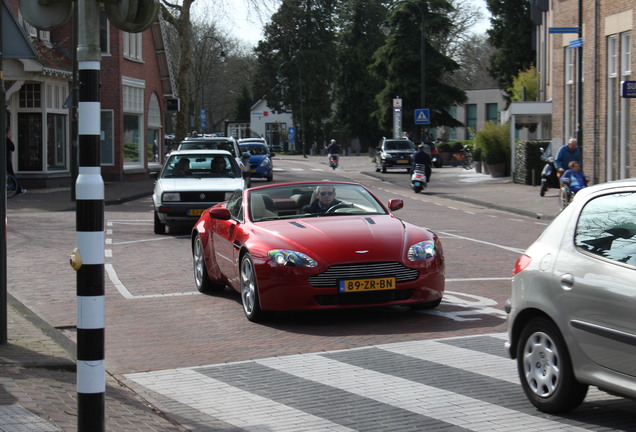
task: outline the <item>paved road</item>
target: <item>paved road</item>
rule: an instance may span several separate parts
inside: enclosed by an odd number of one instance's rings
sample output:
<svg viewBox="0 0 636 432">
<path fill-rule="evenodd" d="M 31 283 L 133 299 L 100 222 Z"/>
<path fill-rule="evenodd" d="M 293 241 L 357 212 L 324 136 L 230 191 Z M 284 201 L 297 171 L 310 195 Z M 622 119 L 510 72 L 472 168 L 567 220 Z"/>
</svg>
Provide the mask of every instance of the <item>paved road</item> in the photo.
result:
<svg viewBox="0 0 636 432">
<path fill-rule="evenodd" d="M 634 402 L 612 397 L 596 390 L 590 392 L 584 405 L 572 415 L 559 417 L 540 414 L 532 408 L 523 395 L 513 362 L 505 356 L 503 348 L 505 334 L 488 334 L 476 336 L 405 342 L 373 346 L 356 349 L 267 358 L 250 361 L 140 373 L 126 375 L 129 384 L 145 397 L 170 408 L 171 414 L 188 421 L 189 430 L 258 431 L 277 432 L 360 431 L 506 431 L 553 430 L 557 431 L 633 430 Z"/>
<path fill-rule="evenodd" d="M 227 324 L 226 314 L 240 315 L 240 305 L 230 296 L 219 302 L 196 295 L 192 287 L 189 265 L 183 273 L 184 287 L 162 283 L 132 293 L 129 299 L 118 291 L 110 291 L 108 317 L 118 317 L 109 330 L 119 332 L 130 343 L 122 348 L 123 355 L 138 349 L 163 352 L 159 368 L 152 356 L 131 368 L 130 363 L 107 361 L 109 371 L 128 370 L 116 377 L 173 421 L 192 431 L 291 431 L 528 430 L 636 430 L 633 418 L 635 403 L 592 390 L 582 407 L 568 416 L 556 417 L 537 413 L 526 400 L 519 385 L 514 363 L 504 356 L 503 346 L 505 326 L 500 304 L 507 294 L 507 281 L 473 281 L 470 286 L 479 292 L 484 284 L 501 284 L 503 290 L 493 305 L 488 299 L 471 297 L 454 289 L 461 280 L 450 280 L 446 299 L 438 311 L 422 312 L 401 320 L 385 312 L 380 323 L 366 317 L 368 341 L 353 348 L 333 350 L 334 345 L 352 346 L 349 340 L 358 335 L 342 332 L 344 320 L 332 314 L 323 314 L 327 322 L 309 321 L 302 330 L 294 332 L 292 327 L 303 320 L 291 320 L 291 325 L 257 326 Z M 436 170 L 430 190 L 416 199 L 426 204 L 444 206 L 439 223 L 446 223 L 450 212 L 468 212 L 473 202 L 486 202 L 484 196 L 494 195 L 488 208 L 507 205 L 519 215 L 550 214 L 552 203 L 538 196 L 538 189 L 451 168 Z M 73 245 L 72 228 L 51 233 L 51 226 L 64 226 L 68 213 L 32 215 L 39 229 L 12 231 L 13 238 L 35 245 L 44 235 L 59 239 L 56 249 L 24 248 L 21 260 L 10 262 L 12 270 L 25 274 L 37 262 L 40 269 L 20 288 L 27 292 L 35 287 L 51 286 L 51 275 L 44 269 L 64 263 L 64 271 L 55 275 L 56 285 L 62 285 L 65 295 L 59 299 L 46 290 L 40 290 L 33 305 L 36 309 L 56 303 L 59 312 L 48 317 L 54 322 L 74 323 L 74 306 L 63 299 L 73 298 L 74 274 L 65 264 Z M 140 217 L 127 206 L 108 208 L 112 256 L 106 258 L 122 270 L 127 263 L 114 261 L 130 246 L 123 242 L 116 244 L 121 228 L 143 233 L 142 226 L 151 231 L 151 212 Z M 224 330 L 222 339 L 210 340 L 204 351 L 196 340 L 175 342 L 189 323 L 177 322 L 170 312 L 175 306 L 192 308 L 192 315 L 205 310 L 211 319 L 203 325 L 213 331 Z M 319 340 L 322 351 L 302 349 L 291 353 L 286 345 L 272 351 L 270 335 L 284 332 L 295 343 L 304 340 L 307 345 Z M 275 175 L 283 175 L 285 169 L 325 173 L 322 159 L 291 158 Z M 392 194 L 409 180 L 405 173 L 376 174 L 372 168 L 368 174 L 385 185 L 382 193 Z M 357 180 L 365 163 L 364 159 L 343 160 L 339 173 Z M 141 339 L 127 325 L 136 313 L 152 324 Z M 462 322 L 473 327 L 472 336 L 445 337 Z M 139 305 L 141 301 L 159 301 L 164 312 L 150 314 Z M 428 332 L 427 340 L 404 340 L 406 332 Z M 179 236 L 156 238 L 144 241 L 164 241 L 181 248 Z M 479 256 L 463 270 L 469 273 L 480 266 Z M 445 232 L 444 242 L 459 241 L 456 232 Z M 519 218 L 519 224 L 546 223 L 535 218 Z M 14 225 L 24 216 L 10 212 L 10 222 Z M 452 205 L 446 198 L 452 196 L 468 205 Z M 246 340 L 260 341 L 261 346 L 240 346 Z M 391 331 L 379 332 L 382 326 L 392 325 Z M 228 360 L 212 360 L 222 352 Z M 320 334 L 311 331 L 312 326 L 322 328 Z M 286 352 L 282 355 L 264 354 L 270 351 Z M 140 261 L 130 259 L 131 270 Z M 173 267 L 164 266 L 163 272 L 175 271 Z M 475 218 L 486 218 L 481 209 Z M 399 192 L 413 196 L 406 187 Z M 416 324 L 418 329 L 401 327 Z M 228 353 L 243 360 L 236 362 Z M 240 353 L 249 348 L 250 356 Z"/>
</svg>

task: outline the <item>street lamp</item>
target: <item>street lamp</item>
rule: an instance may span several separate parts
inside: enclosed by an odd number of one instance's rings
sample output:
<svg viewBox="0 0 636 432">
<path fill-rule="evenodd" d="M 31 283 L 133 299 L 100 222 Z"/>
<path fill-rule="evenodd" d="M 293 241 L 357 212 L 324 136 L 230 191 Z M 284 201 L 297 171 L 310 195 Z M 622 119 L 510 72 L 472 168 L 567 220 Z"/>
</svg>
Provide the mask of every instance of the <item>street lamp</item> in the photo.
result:
<svg viewBox="0 0 636 432">
<path fill-rule="evenodd" d="M 419 3 L 408 0 L 401 0 L 393 5 L 393 9 L 402 3 L 407 3 L 415 6 L 419 9 L 421 17 L 420 22 L 420 51 L 421 49 L 420 58 L 420 108 L 426 108 L 425 89 L 425 77 L 426 67 L 425 58 L 426 50 L 424 26 L 425 20 L 425 14 L 426 10 Z M 391 32 L 393 28 L 387 19 L 386 19 L 380 27 L 380 29 L 385 36 L 388 36 Z M 421 126 L 420 133 L 420 139 L 424 142 L 424 126 Z"/>
<path fill-rule="evenodd" d="M 283 66 L 289 63 L 293 64 L 297 67 L 298 71 L 299 91 L 300 108 L 301 114 L 300 126 L 300 130 L 302 133 L 302 140 L 301 144 L 303 157 L 306 157 L 305 143 L 304 136 L 304 111 L 302 83 L 302 78 L 301 69 L 297 62 L 295 57 L 290 60 L 284 62 L 280 64 L 277 75 L 280 77 Z M 300 134 L 297 135 L 300 136 Z"/>
<path fill-rule="evenodd" d="M 200 75 L 201 97 L 200 124 L 202 131 L 207 130 L 207 123 L 206 118 L 204 90 L 205 88 L 205 81 L 203 78 L 204 73 L 203 72 L 203 55 L 201 55 L 200 65 L 199 69 Z M 203 41 L 210 39 L 218 43 L 221 49 L 218 55 L 220 62 L 224 63 L 226 59 L 226 55 L 224 50 L 223 45 L 220 40 L 215 37 L 211 36 L 205 36 L 198 40 L 195 46 L 195 53 L 199 53 L 199 44 Z M 205 42 L 204 47 L 205 49 Z"/>
</svg>

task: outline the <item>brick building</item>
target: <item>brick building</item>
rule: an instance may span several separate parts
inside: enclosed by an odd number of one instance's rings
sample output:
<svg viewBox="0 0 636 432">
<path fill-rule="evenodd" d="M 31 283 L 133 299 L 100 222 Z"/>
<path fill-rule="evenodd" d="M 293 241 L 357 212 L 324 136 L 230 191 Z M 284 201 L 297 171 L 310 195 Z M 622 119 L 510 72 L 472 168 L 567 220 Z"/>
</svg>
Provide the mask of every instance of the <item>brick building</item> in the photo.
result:
<svg viewBox="0 0 636 432">
<path fill-rule="evenodd" d="M 553 152 L 571 137 L 581 137 L 579 144 L 583 150 L 583 169 L 595 183 L 636 176 L 636 108 L 634 99 L 622 94 L 623 82 L 633 81 L 635 63 L 633 30 L 636 23 L 636 5 L 633 0 L 535 0 L 533 18 L 537 27 L 537 67 L 541 76 L 540 90 L 541 100 L 552 102 L 552 130 Z M 579 10 L 581 18 L 581 34 L 579 35 Z"/>
<path fill-rule="evenodd" d="M 116 29 L 102 12 L 100 20 L 101 70 L 101 139 L 100 143 L 102 174 L 105 181 L 117 181 L 146 176 L 160 165 L 165 123 L 165 98 L 173 97 L 173 87 L 164 42 L 162 23 L 158 20 L 148 29 L 140 33 L 129 33 Z M 4 0 L 9 12 L 24 31 L 33 46 L 37 57 L 30 59 L 4 59 L 3 64 L 6 95 L 7 126 L 11 129 L 16 148 L 13 157 L 13 166 L 24 187 L 49 187 L 70 185 L 75 149 L 73 135 L 74 123 L 72 119 L 73 58 L 72 19 L 59 28 L 49 31 L 39 30 L 25 21 L 20 13 L 18 0 Z"/>
</svg>

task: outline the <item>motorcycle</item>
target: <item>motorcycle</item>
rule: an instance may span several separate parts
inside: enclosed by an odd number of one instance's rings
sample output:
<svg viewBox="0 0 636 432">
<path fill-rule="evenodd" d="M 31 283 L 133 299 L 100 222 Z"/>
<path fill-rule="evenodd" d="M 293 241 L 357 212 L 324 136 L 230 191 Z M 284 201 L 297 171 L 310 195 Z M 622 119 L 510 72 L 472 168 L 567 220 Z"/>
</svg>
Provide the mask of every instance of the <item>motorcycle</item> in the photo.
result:
<svg viewBox="0 0 636 432">
<path fill-rule="evenodd" d="M 329 166 L 334 170 L 338 167 L 339 159 L 339 158 L 338 154 L 329 154 Z"/>
<path fill-rule="evenodd" d="M 426 166 L 421 164 L 416 164 L 412 170 L 411 181 L 411 187 L 415 193 L 419 193 L 427 187 L 426 174 Z"/>
<path fill-rule="evenodd" d="M 560 188 L 559 181 L 557 175 L 557 170 L 554 164 L 554 157 L 550 156 L 548 151 L 547 153 L 542 147 L 541 149 L 543 153 L 541 159 L 546 162 L 542 170 L 541 175 L 541 183 L 540 196 L 544 196 L 546 191 L 550 188 Z"/>
</svg>

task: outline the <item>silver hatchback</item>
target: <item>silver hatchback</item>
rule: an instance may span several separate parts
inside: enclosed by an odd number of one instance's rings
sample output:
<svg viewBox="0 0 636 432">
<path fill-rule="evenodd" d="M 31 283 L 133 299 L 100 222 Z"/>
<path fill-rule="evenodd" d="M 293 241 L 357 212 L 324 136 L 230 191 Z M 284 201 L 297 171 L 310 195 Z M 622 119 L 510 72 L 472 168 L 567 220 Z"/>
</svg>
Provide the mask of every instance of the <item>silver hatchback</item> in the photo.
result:
<svg viewBox="0 0 636 432">
<path fill-rule="evenodd" d="M 530 402 L 543 412 L 554 413 L 568 411 L 581 405 L 590 384 L 610 393 L 636 399 L 636 178 L 589 187 L 578 192 L 573 201 L 549 226 L 516 262 L 513 272 L 511 299 L 507 303 L 509 339 L 506 344 L 510 357 L 517 360 L 517 367 L 523 389 Z"/>
</svg>

